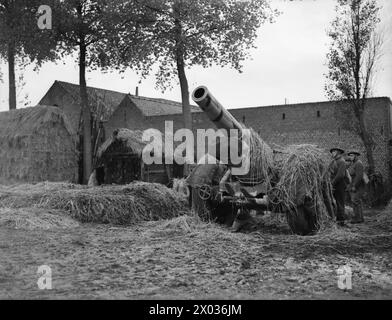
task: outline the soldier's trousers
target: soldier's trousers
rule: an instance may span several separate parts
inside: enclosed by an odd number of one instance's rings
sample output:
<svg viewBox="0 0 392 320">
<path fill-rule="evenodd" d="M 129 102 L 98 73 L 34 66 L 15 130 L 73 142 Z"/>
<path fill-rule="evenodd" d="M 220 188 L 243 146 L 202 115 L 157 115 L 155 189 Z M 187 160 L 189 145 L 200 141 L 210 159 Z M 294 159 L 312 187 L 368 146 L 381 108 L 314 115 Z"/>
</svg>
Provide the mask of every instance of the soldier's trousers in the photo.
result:
<svg viewBox="0 0 392 320">
<path fill-rule="evenodd" d="M 360 188 L 354 192 L 351 192 L 351 199 L 353 204 L 353 208 L 354 214 L 353 220 L 358 222 L 359 221 L 363 221 L 363 209 L 362 200 L 364 192 L 363 188 Z"/>
<path fill-rule="evenodd" d="M 336 217 L 337 221 L 344 221 L 345 219 L 345 194 L 346 184 L 343 182 L 339 182 L 334 186 L 333 191 L 333 195 L 335 199 L 336 203 Z"/>
</svg>

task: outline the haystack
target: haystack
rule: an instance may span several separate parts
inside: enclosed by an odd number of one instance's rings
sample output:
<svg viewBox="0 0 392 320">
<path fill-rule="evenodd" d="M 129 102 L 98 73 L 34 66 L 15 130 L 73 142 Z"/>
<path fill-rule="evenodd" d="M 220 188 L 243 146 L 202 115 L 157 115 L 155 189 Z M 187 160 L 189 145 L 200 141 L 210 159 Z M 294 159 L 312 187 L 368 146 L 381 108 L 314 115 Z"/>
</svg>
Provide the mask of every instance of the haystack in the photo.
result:
<svg viewBox="0 0 392 320">
<path fill-rule="evenodd" d="M 69 123 L 63 112 L 59 108 L 48 106 L 38 106 L 36 107 L 16 110 L 0 113 L 0 184 L 8 184 L 25 182 L 52 181 L 76 181 L 77 175 L 77 154 L 75 148 L 75 141 L 72 135 Z"/>
<path fill-rule="evenodd" d="M 329 221 L 332 214 L 333 202 L 329 171 L 330 157 L 326 151 L 315 146 L 303 144 L 305 145 L 292 145 L 285 148 L 280 161 L 276 163 L 276 169 L 279 174 L 279 181 L 271 193 L 270 197 L 276 201 L 275 206 L 280 208 L 292 215 L 296 215 L 296 208 L 304 204 L 307 200 L 312 203 L 312 207 L 316 213 L 317 224 L 319 228 Z"/>
<path fill-rule="evenodd" d="M 23 185 L 20 189 L 16 186 L 8 189 L 3 187 L 0 194 L 0 207 L 13 208 L 18 208 L 31 207 L 60 210 L 67 213 L 72 217 L 82 222 L 109 223 L 120 225 L 128 225 L 140 221 L 147 221 L 171 218 L 179 216 L 187 211 L 186 206 L 187 201 L 185 197 L 160 184 L 147 183 L 143 182 L 134 182 L 134 183 L 122 186 L 108 186 L 89 188 L 81 186 L 69 184 L 42 184 L 38 187 Z"/>
<path fill-rule="evenodd" d="M 271 187 L 271 180 L 274 167 L 273 151 L 267 143 L 260 137 L 256 131 L 251 128 L 250 131 L 250 162 L 249 171 L 247 175 L 238 177 L 242 184 L 252 184 L 252 185 L 264 183 L 269 190 Z"/>
</svg>

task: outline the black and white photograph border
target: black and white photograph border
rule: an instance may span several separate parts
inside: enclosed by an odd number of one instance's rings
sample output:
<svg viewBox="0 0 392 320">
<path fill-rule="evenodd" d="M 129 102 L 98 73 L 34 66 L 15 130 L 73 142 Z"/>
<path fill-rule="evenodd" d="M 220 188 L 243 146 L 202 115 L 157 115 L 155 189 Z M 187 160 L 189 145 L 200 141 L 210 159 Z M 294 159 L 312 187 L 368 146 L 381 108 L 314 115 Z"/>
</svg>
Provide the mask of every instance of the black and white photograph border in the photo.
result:
<svg viewBox="0 0 392 320">
<path fill-rule="evenodd" d="M 392 0 L 0 0 L 0 300 L 154 300 L 144 315 L 185 317 L 187 312 L 199 316 L 240 316 L 246 309 L 241 300 L 391 300 L 392 289 Z M 159 301 L 206 301 L 189 309 L 180 305 L 160 304 Z M 208 305 L 217 299 L 226 303 Z"/>
</svg>

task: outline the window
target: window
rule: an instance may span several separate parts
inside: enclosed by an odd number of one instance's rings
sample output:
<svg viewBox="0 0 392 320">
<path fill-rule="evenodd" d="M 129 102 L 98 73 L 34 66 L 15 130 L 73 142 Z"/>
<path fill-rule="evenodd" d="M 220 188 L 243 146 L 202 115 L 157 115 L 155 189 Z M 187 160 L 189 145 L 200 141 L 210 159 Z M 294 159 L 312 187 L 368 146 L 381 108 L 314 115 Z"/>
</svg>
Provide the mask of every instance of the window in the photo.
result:
<svg viewBox="0 0 392 320">
<path fill-rule="evenodd" d="M 284 112 L 282 115 L 282 119 L 285 120 L 286 118 L 286 114 Z"/>
<path fill-rule="evenodd" d="M 317 114 L 318 119 L 320 116 L 321 118 L 321 113 L 318 109 Z"/>
</svg>

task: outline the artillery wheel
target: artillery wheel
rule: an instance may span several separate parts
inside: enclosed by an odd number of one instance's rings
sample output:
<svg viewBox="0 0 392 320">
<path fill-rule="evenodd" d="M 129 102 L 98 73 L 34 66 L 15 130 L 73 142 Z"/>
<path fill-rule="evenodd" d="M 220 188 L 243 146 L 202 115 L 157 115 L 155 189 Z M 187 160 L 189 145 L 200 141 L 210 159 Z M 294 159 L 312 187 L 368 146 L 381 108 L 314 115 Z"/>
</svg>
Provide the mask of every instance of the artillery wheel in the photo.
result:
<svg viewBox="0 0 392 320">
<path fill-rule="evenodd" d="M 206 193 L 204 189 L 200 192 L 200 188 L 192 188 L 192 209 L 202 220 L 207 221 L 212 221 L 229 226 L 232 226 L 236 216 L 235 208 L 233 206 L 226 204 L 214 204 L 212 200 L 205 198 Z"/>
<path fill-rule="evenodd" d="M 306 203 L 298 207 L 297 208 L 297 212 L 291 212 L 287 213 L 287 219 L 289 226 L 293 233 L 300 235 L 308 235 L 312 234 L 318 230 L 317 217 L 315 210 L 312 207 L 309 202 L 304 202 Z"/>
</svg>

